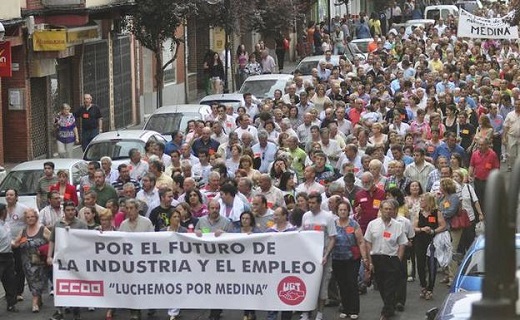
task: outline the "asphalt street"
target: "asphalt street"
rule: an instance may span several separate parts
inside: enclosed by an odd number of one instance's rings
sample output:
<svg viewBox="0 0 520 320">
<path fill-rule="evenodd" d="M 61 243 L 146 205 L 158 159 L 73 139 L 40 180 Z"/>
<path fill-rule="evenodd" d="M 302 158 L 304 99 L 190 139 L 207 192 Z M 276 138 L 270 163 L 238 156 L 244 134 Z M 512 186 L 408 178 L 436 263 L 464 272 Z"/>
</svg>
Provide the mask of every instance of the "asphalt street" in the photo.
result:
<svg viewBox="0 0 520 320">
<path fill-rule="evenodd" d="M 404 312 L 399 312 L 391 319 L 400 320 L 411 320 L 424 319 L 425 312 L 429 309 L 440 305 L 448 292 L 448 288 L 443 284 L 438 283 L 434 291 L 434 298 L 429 301 L 419 298 L 419 282 L 408 282 L 407 302 Z M 6 307 L 5 300 L 1 298 L 0 305 L 0 319 L 4 320 L 25 320 L 29 319 L 42 320 L 49 319 L 55 311 L 52 296 L 44 295 L 44 305 L 39 313 L 32 313 L 30 292 L 27 289 L 24 294 L 25 300 L 18 303 L 17 307 L 20 311 L 17 313 L 6 312 Z M 376 320 L 379 319 L 380 310 L 382 306 L 382 301 L 378 292 L 369 287 L 368 293 L 361 296 L 361 311 L 358 319 Z M 209 315 L 209 310 L 181 310 L 181 320 L 207 320 Z M 92 311 L 83 308 L 81 314 L 83 320 L 101 320 L 105 319 L 105 310 L 99 309 Z M 243 314 L 241 310 L 224 310 L 222 320 L 243 320 Z M 155 316 L 148 316 L 147 311 L 143 311 L 142 316 L 142 320 L 164 320 L 169 319 L 166 310 L 157 310 Z M 338 307 L 326 307 L 324 315 L 324 320 L 333 319 L 339 319 Z M 114 319 L 129 320 L 129 312 L 126 310 L 118 310 L 114 316 Z M 262 320 L 266 319 L 266 311 L 259 311 L 257 314 L 257 319 Z M 299 320 L 299 315 L 294 313 L 293 320 Z M 66 314 L 65 319 L 72 319 L 72 314 Z M 441 274 L 438 275 L 438 282 L 442 278 Z M 173 298 L 171 303 L 174 304 Z"/>
</svg>

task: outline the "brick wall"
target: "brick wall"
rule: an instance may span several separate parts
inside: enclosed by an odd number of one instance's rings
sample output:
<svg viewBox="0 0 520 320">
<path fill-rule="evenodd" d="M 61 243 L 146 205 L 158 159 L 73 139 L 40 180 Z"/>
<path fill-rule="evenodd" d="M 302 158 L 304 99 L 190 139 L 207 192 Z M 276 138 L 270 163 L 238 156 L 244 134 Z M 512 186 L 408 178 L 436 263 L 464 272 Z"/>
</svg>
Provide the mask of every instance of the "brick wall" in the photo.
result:
<svg viewBox="0 0 520 320">
<path fill-rule="evenodd" d="M 30 87 L 27 75 L 27 71 L 25 63 L 25 46 L 17 46 L 12 49 L 13 62 L 19 64 L 19 71 L 14 71 L 12 78 L 2 78 L 2 105 L 5 106 L 3 113 L 4 118 L 3 121 L 4 126 L 3 129 L 4 158 L 6 162 L 18 162 L 25 161 L 33 157 L 29 150 L 30 106 L 31 106 L 30 93 Z M 9 110 L 8 105 L 8 88 L 19 88 L 24 89 L 25 110 Z"/>
<path fill-rule="evenodd" d="M 44 8 L 42 4 L 41 0 L 26 0 L 27 2 L 27 9 L 29 10 L 40 9 Z"/>
<path fill-rule="evenodd" d="M 204 88 L 204 76 L 203 71 L 204 57 L 206 53 L 210 48 L 209 27 L 207 21 L 195 18 L 188 21 L 188 37 L 189 49 L 188 68 L 189 72 L 197 72 L 197 82 L 199 90 Z"/>
</svg>

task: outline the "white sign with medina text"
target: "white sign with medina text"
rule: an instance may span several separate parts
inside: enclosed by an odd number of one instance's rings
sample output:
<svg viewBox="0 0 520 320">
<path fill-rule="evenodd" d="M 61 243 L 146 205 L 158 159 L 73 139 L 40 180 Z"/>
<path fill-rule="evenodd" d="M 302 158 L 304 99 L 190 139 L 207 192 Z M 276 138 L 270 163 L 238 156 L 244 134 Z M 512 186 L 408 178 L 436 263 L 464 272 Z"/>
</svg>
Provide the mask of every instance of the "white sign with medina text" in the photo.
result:
<svg viewBox="0 0 520 320">
<path fill-rule="evenodd" d="M 67 230 L 56 229 L 56 251 L 54 257 L 54 282 L 56 306 L 147 309 L 171 308 L 265 310 L 312 310 L 316 307 L 323 268 L 321 264 L 324 244 L 323 233 L 318 231 L 275 233 L 243 234 L 225 233 L 218 237 L 208 233 L 199 238 L 194 233 L 152 232 L 148 233 L 102 232 L 91 230 Z"/>
<path fill-rule="evenodd" d="M 514 12 L 512 12 L 504 17 L 492 18 L 487 18 L 476 16 L 460 8 L 457 37 L 477 38 L 490 39 L 519 39 L 518 26 L 512 26 L 507 22 L 513 18 Z"/>
</svg>

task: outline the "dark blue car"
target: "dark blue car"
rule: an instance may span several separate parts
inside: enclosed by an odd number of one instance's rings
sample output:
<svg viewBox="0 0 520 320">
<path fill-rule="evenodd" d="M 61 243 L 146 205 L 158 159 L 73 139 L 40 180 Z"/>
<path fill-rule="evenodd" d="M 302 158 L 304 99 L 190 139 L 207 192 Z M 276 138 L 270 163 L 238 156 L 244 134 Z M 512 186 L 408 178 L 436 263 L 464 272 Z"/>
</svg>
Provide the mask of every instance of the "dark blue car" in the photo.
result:
<svg viewBox="0 0 520 320">
<path fill-rule="evenodd" d="M 455 276 L 450 292 L 454 292 L 467 291 L 471 292 L 475 291 L 480 292 L 483 278 L 485 273 L 484 264 L 484 247 L 485 245 L 484 236 L 478 236 L 466 254 Z M 517 268 L 520 266 L 519 260 L 520 254 L 520 234 L 517 234 L 515 239 L 517 252 L 516 262 Z"/>
</svg>

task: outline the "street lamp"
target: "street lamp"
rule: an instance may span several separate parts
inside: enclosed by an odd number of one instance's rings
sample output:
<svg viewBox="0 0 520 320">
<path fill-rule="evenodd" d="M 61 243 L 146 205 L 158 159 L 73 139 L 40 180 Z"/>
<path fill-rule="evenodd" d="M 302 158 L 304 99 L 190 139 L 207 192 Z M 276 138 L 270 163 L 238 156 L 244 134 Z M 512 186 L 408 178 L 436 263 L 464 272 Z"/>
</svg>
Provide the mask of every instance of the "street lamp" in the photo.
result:
<svg viewBox="0 0 520 320">
<path fill-rule="evenodd" d="M 228 64 L 229 56 L 229 32 L 230 34 L 229 27 L 229 23 L 227 19 L 226 19 L 224 24 L 225 44 L 224 43 L 225 47 L 224 49 L 225 53 L 225 62 L 224 69 L 225 67 L 224 82 L 224 90 L 223 88 L 224 93 L 229 93 L 228 77 L 228 73 L 229 63 Z M 230 5 L 230 0 L 206 0 L 208 4 L 214 5 L 219 3 L 223 3 L 225 11 L 225 16 L 228 17 L 229 15 L 231 4 Z"/>
</svg>

